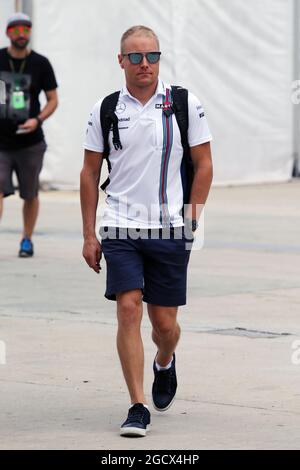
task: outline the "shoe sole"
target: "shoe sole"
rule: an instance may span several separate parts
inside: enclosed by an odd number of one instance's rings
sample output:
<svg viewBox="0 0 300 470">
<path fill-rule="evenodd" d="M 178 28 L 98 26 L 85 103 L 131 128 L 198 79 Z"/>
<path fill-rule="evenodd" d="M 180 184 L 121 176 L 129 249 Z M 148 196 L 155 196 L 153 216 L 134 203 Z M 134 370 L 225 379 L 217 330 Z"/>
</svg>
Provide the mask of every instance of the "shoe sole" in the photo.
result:
<svg viewBox="0 0 300 470">
<path fill-rule="evenodd" d="M 177 395 L 175 395 L 172 400 L 167 407 L 163 408 L 158 408 L 155 404 L 153 400 L 153 396 L 152 399 L 152 403 L 155 410 L 160 412 L 164 412 L 168 410 L 172 405 L 175 400 L 176 396 Z"/>
<path fill-rule="evenodd" d="M 33 254 L 29 254 L 22 252 L 20 254 L 19 252 L 19 257 L 22 258 L 28 258 L 33 257 Z"/>
<path fill-rule="evenodd" d="M 132 427 L 120 428 L 120 436 L 129 437 L 145 437 L 150 428 L 149 424 L 146 429 L 142 429 L 134 427 Z"/>
</svg>

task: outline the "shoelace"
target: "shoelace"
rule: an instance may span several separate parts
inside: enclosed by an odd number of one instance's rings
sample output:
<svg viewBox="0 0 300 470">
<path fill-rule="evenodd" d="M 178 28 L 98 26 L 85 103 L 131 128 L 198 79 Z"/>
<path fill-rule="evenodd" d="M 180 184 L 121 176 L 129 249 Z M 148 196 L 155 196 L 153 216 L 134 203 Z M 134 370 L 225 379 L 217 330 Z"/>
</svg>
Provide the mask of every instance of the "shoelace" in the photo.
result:
<svg viewBox="0 0 300 470">
<path fill-rule="evenodd" d="M 161 392 L 166 392 L 171 393 L 172 389 L 173 372 L 172 368 L 168 370 L 163 370 L 158 373 L 155 380 L 157 387 L 158 391 Z"/>
<path fill-rule="evenodd" d="M 144 407 L 134 405 L 129 411 L 128 413 L 128 417 L 127 419 L 131 421 L 132 420 L 138 422 L 143 422 L 143 418 L 145 413 L 145 411 Z"/>
</svg>

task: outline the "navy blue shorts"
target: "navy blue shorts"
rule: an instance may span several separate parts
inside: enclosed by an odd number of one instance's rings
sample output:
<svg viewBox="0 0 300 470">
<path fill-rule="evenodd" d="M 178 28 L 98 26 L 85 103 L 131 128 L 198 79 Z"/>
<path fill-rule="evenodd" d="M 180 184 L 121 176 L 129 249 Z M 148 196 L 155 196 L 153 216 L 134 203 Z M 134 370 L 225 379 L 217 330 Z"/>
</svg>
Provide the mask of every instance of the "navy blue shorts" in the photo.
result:
<svg viewBox="0 0 300 470">
<path fill-rule="evenodd" d="M 165 239 L 161 229 L 140 229 L 138 239 L 132 239 L 132 232 L 128 233 L 127 229 L 105 227 L 100 230 L 102 238 L 101 244 L 107 267 L 107 276 L 105 297 L 111 300 L 116 300 L 116 294 L 126 291 L 137 289 L 142 289 L 144 302 L 161 306 L 177 306 L 186 305 L 187 269 L 192 241 L 185 237 L 183 227 L 171 229 L 169 239 Z"/>
</svg>

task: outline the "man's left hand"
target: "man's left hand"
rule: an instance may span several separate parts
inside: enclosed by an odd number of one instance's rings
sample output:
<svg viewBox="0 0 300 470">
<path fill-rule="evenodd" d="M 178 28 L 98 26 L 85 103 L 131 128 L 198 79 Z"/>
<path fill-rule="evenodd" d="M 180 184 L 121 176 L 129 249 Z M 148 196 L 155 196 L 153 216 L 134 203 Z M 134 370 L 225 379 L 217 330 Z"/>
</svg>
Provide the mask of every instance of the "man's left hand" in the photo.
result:
<svg viewBox="0 0 300 470">
<path fill-rule="evenodd" d="M 29 118 L 24 124 L 20 125 L 19 124 L 19 129 L 24 129 L 28 133 L 34 132 L 37 128 L 39 124 L 37 119 L 33 118 Z"/>
</svg>

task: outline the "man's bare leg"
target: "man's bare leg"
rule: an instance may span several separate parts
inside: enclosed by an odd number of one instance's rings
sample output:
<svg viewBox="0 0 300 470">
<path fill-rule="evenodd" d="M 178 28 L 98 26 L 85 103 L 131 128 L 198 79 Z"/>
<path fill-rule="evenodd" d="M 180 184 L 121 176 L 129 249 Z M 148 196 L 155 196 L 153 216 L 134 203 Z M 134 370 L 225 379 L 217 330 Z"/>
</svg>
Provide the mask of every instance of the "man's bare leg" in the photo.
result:
<svg viewBox="0 0 300 470">
<path fill-rule="evenodd" d="M 27 238 L 31 239 L 34 229 L 38 215 L 39 209 L 39 200 L 38 196 L 32 199 L 28 199 L 24 201 L 23 210 L 23 219 L 24 225 L 23 238 Z"/>
<path fill-rule="evenodd" d="M 152 338 L 158 349 L 156 360 L 159 365 L 163 367 L 168 365 L 172 359 L 172 355 L 175 350 L 180 337 L 180 327 L 177 321 L 177 317 L 178 307 L 167 307 L 148 304 L 148 314 L 153 327 L 152 334 Z"/>
<path fill-rule="evenodd" d="M 0 220 L 1 220 L 3 212 L 3 201 L 4 197 L 3 193 L 0 193 Z"/>
<path fill-rule="evenodd" d="M 120 293 L 117 296 L 117 310 L 118 322 L 117 345 L 119 355 L 125 380 L 126 381 L 132 404 L 137 403 L 147 404 L 144 393 L 144 351 L 140 328 L 142 317 L 142 294 L 140 289 Z"/>
</svg>

